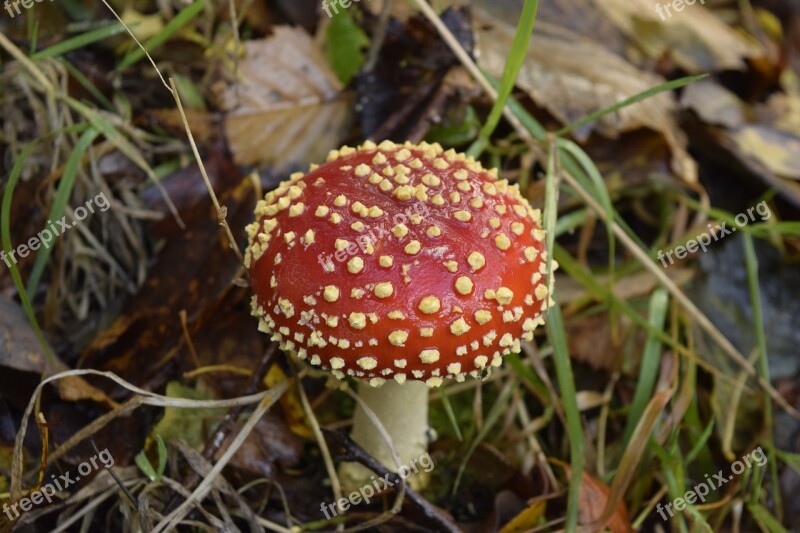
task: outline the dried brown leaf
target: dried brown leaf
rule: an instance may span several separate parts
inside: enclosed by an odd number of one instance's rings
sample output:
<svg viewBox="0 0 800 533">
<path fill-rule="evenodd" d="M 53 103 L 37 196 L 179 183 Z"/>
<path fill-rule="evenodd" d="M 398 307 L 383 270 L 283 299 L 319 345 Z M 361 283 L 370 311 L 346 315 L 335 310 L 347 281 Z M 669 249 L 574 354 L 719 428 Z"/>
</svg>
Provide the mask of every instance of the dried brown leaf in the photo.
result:
<svg viewBox="0 0 800 533">
<path fill-rule="evenodd" d="M 549 33 L 541 32 L 534 36 L 526 61 L 519 74 L 517 85 L 525 90 L 537 104 L 545 108 L 563 124 L 570 124 L 590 114 L 663 83 L 664 79 L 652 73 L 641 70 L 594 42 L 565 30 L 560 30 Z M 626 107 L 576 131 L 575 135 L 580 138 L 588 137 L 593 129 L 613 139 L 623 132 L 644 128 L 660 132 L 673 151 L 672 169 L 687 182 L 695 182 L 697 178 L 696 164 L 686 151 L 686 139 L 673 118 L 676 106 L 671 94 L 661 93 L 636 104 Z M 489 18 L 485 13 L 476 12 L 479 63 L 490 75 L 500 78 L 515 33 L 512 26 Z"/>
<path fill-rule="evenodd" d="M 339 144 L 349 117 L 348 99 L 342 95 L 341 85 L 329 68 L 321 52 L 308 34 L 298 28 L 278 27 L 270 39 L 246 41 L 244 57 L 238 62 L 238 70 L 225 72 L 224 79 L 216 83 L 214 88 L 220 108 L 227 113 L 224 121 L 226 134 L 236 162 L 243 165 L 276 166 L 278 171 L 294 166 L 304 166 L 314 161 L 323 159 L 328 151 Z"/>
<path fill-rule="evenodd" d="M 764 53 L 754 39 L 748 37 L 725 24 L 699 3 L 687 5 L 679 12 L 671 10 L 671 17 L 664 14 L 664 18 L 655 10 L 657 6 L 665 3 L 651 0 L 595 0 L 598 7 L 605 12 L 605 16 L 615 24 L 643 49 L 651 57 L 656 58 L 668 52 L 675 63 L 692 73 L 745 68 L 743 58 L 761 57 Z"/>
</svg>

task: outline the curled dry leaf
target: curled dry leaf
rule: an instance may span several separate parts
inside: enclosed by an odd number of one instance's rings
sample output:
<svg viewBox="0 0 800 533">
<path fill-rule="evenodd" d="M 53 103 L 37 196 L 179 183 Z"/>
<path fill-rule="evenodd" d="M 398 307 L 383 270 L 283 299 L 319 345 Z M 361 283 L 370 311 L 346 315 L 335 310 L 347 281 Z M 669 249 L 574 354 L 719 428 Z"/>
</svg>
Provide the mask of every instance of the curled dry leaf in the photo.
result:
<svg viewBox="0 0 800 533">
<path fill-rule="evenodd" d="M 517 84 L 529 94 L 537 104 L 543 107 L 564 124 L 570 124 L 584 117 L 665 82 L 663 78 L 637 68 L 596 43 L 566 30 L 558 29 L 537 34 L 532 41 L 527 60 L 520 71 Z M 662 134 L 673 152 L 672 165 L 673 171 L 687 182 L 695 182 L 697 178 L 696 164 L 686 151 L 687 140 L 674 121 L 675 102 L 669 94 L 661 93 L 636 104 L 624 108 L 575 131 L 576 137 L 587 138 L 593 129 L 613 139 L 623 132 L 643 128 L 649 128 Z M 479 65 L 495 78 L 501 77 L 514 35 L 514 26 L 490 18 L 484 13 L 476 11 Z"/>
<path fill-rule="evenodd" d="M 591 524 L 600 519 L 610 496 L 611 490 L 606 484 L 584 471 L 581 480 L 579 515 L 579 522 L 584 525 Z M 614 533 L 630 533 L 634 531 L 630 521 L 627 509 L 624 502 L 620 502 L 604 527 Z M 564 467 L 568 478 L 572 478 L 572 472 L 568 464 L 558 461 L 552 461 Z"/>
<path fill-rule="evenodd" d="M 687 5 L 679 12 L 671 10 L 672 16 L 664 15 L 664 19 L 656 10 L 656 6 L 671 3 L 651 0 L 594 0 L 597 5 L 611 21 L 630 37 L 633 41 L 651 57 L 656 58 L 667 52 L 677 65 L 692 73 L 733 69 L 745 69 L 743 58 L 763 57 L 764 51 L 755 41 L 722 22 L 701 4 Z"/>
<path fill-rule="evenodd" d="M 0 296 L 0 368 L 9 368 L 24 372 L 28 372 L 47 376 L 69 370 L 66 364 L 54 356 L 52 361 L 47 358 L 23 310 L 15 303 Z M 101 403 L 105 403 L 112 406 L 117 405 L 104 392 L 91 385 L 81 377 L 71 376 L 56 382 L 60 397 L 66 401 L 92 400 Z"/>
<path fill-rule="evenodd" d="M 342 95 L 342 88 L 314 41 L 301 28 L 277 27 L 272 38 L 248 41 L 244 45 L 245 51 L 235 70 L 223 72 L 223 79 L 213 85 L 218 105 L 226 114 L 224 121 L 226 135 L 237 164 L 262 166 L 275 165 L 277 170 L 306 165 L 315 160 L 322 160 L 328 151 L 339 144 L 349 116 L 348 99 Z"/>
</svg>

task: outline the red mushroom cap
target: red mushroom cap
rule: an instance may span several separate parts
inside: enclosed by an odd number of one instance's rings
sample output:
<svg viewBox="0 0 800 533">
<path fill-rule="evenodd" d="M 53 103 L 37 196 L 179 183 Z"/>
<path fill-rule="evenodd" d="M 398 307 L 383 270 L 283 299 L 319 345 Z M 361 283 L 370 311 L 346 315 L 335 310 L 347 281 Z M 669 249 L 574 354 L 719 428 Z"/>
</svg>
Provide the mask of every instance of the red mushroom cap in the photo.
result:
<svg viewBox="0 0 800 533">
<path fill-rule="evenodd" d="M 476 378 L 501 362 L 503 355 L 519 350 L 520 339 L 529 340 L 550 300 L 546 280 L 546 254 L 540 212 L 531 208 L 516 186 L 498 179 L 496 170 L 485 171 L 476 160 L 451 150 L 444 152 L 438 144 L 399 145 L 386 141 L 377 146 L 369 141 L 357 149 L 347 147 L 331 152 L 326 163 L 305 174 L 297 172 L 257 204 L 256 221 L 248 227 L 249 243 L 245 259 L 252 278 L 254 315 L 260 317 L 260 330 L 271 333 L 283 349 L 316 366 L 328 369 L 340 380 L 349 375 L 380 386 L 386 378 L 425 380 L 429 386 L 439 386 L 447 376 L 462 381 L 468 373 Z"/>
</svg>

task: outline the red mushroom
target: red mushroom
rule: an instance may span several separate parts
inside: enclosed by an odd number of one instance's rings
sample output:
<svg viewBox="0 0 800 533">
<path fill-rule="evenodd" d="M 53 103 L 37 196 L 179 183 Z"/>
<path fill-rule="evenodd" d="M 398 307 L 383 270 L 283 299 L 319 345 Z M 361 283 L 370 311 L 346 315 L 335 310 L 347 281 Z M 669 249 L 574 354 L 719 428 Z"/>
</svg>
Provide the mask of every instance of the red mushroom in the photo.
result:
<svg viewBox="0 0 800 533">
<path fill-rule="evenodd" d="M 362 394 L 387 428 L 403 461 L 418 457 L 426 450 L 427 390 L 407 381 L 423 382 L 429 387 L 439 387 L 445 378 L 483 377 L 510 352 L 519 350 L 520 340 L 530 340 L 550 301 L 546 278 L 546 254 L 540 212 L 531 208 L 516 186 L 497 179 L 497 170 L 485 170 L 476 160 L 451 150 L 445 152 L 438 144 L 398 145 L 388 141 L 377 145 L 369 141 L 357 149 L 348 147 L 330 153 L 327 163 L 293 175 L 258 203 L 255 222 L 248 227 L 249 244 L 245 258 L 254 289 L 253 313 L 260 318 L 260 329 L 273 335 L 281 348 L 343 380 L 347 375 L 391 390 Z M 390 467 L 388 450 L 357 412 L 354 433 L 363 446 Z M 395 407 L 380 399 L 391 397 Z"/>
</svg>

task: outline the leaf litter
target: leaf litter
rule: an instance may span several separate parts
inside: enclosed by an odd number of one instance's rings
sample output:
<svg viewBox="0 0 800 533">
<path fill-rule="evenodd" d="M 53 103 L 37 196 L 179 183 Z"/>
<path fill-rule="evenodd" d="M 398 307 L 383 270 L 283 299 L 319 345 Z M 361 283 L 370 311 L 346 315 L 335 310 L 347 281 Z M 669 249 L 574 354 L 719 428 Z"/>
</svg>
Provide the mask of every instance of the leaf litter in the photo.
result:
<svg viewBox="0 0 800 533">
<path fill-rule="evenodd" d="M 52 368 L 17 301 L 21 288 L 0 271 L 0 503 L 35 484 L 43 451 L 34 425 L 19 427 L 32 396 L 53 430 L 46 475 L 74 467 L 91 454 L 85 437 L 113 450 L 118 478 L 136 495 L 132 502 L 104 472 L 67 497 L 71 505 L 40 509 L 22 519 L 45 528 L 83 517 L 94 528 L 110 519 L 118 530 L 149 529 L 188 520 L 222 529 L 328 529 L 318 506 L 331 495 L 311 416 L 326 432 L 346 426 L 353 409 L 351 400 L 273 349 L 250 322 L 246 283 L 188 149 L 182 120 L 146 60 L 125 65 L 125 55 L 137 49 L 128 38 L 86 43 L 56 59 L 19 62 L 23 42 L 41 50 L 113 18 L 108 11 L 38 5 L 28 16 L 41 19 L 42 37 L 32 39 L 18 19 L 0 23 L 13 39 L 2 39 L 0 146 L 12 163 L 26 142 L 53 133 L 25 162 L 10 212 L 12 243 L 23 243 L 41 227 L 80 135 L 58 130 L 107 120 L 127 140 L 124 146 L 100 136 L 81 158 L 71 206 L 99 188 L 115 199 L 110 220 L 97 220 L 55 244 L 38 292 L 30 295 L 60 366 Z M 653 506 L 680 496 L 676 489 L 722 467 L 729 456 L 764 442 L 783 455 L 704 507 L 674 518 L 671 527 L 797 528 L 798 421 L 783 412 L 774 426 L 762 424 L 768 397 L 673 304 L 659 350 L 658 384 L 631 442 L 620 442 L 646 349 L 647 301 L 659 282 L 628 254 L 617 251 L 615 277 L 606 275 L 608 234 L 596 214 L 566 192 L 559 205 L 558 252 L 579 258 L 558 278 L 587 450 L 577 510 L 567 500 L 571 468 L 552 469 L 545 463 L 569 460 L 562 399 L 553 381 L 553 346 L 542 334 L 521 356 L 517 373 L 505 368 L 488 380 L 445 388 L 452 413 L 432 415 L 431 452 L 437 464 L 434 484 L 420 496 L 412 492 L 396 516 L 382 512 L 394 501 L 392 493 L 339 519 L 349 527 L 379 517 L 385 530 L 556 530 L 575 512 L 578 523 L 617 531 L 648 530 L 663 525 Z M 710 72 L 712 77 L 607 114 L 570 134 L 596 162 L 619 216 L 654 251 L 680 246 L 724 212 L 734 215 L 766 197 L 775 218 L 752 227 L 767 248 L 760 249 L 770 373 L 785 399 L 798 407 L 800 373 L 790 354 L 798 236 L 800 121 L 796 35 L 786 21 L 800 15 L 789 1 L 690 6 L 662 21 L 650 1 L 573 0 L 543 3 L 513 96 L 551 132 L 686 73 Z M 255 201 L 290 172 L 305 167 L 346 141 L 431 138 L 462 148 L 475 139 L 491 105 L 434 27 L 404 2 L 354 2 L 342 17 L 329 21 L 315 4 L 279 2 L 267 6 L 246 2 L 201 9 L 175 32 L 178 10 L 162 3 L 127 9 L 122 17 L 142 40 L 160 43 L 150 50 L 158 66 L 176 80 L 214 190 L 240 243 Z M 670 267 L 669 273 L 743 354 L 753 354 L 755 333 L 738 239 L 731 239 L 703 255 Z M 486 73 L 501 78 L 522 2 L 507 0 L 442 11 L 441 20 Z M 533 204 L 541 205 L 544 159 L 502 122 L 482 158 L 524 187 Z M 457 493 L 449 490 L 457 469 L 502 390 L 513 390 L 508 407 L 467 464 Z M 153 481 L 131 464 L 142 450 L 155 458 L 155 434 L 167 440 L 167 475 L 184 487 Z M 197 403 L 187 416 L 185 397 L 213 400 L 246 397 L 267 390 L 277 393 L 256 409 Z M 37 379 L 71 368 L 89 368 L 124 377 L 76 375 L 57 381 L 58 394 L 36 394 Z M 336 434 L 333 459 L 357 453 L 344 434 Z M 85 21 L 52 33 L 62 17 Z M 40 76 L 64 93 L 48 98 Z M 749 502 L 743 516 L 727 512 L 746 497 Z M 32 257 L 18 264 L 25 279 L 34 267 Z M 312 405 L 304 410 L 295 387 L 302 387 Z M 28 434 L 23 444 L 12 442 L 21 429 Z M 163 393 L 157 403 L 146 391 Z"/>
</svg>

